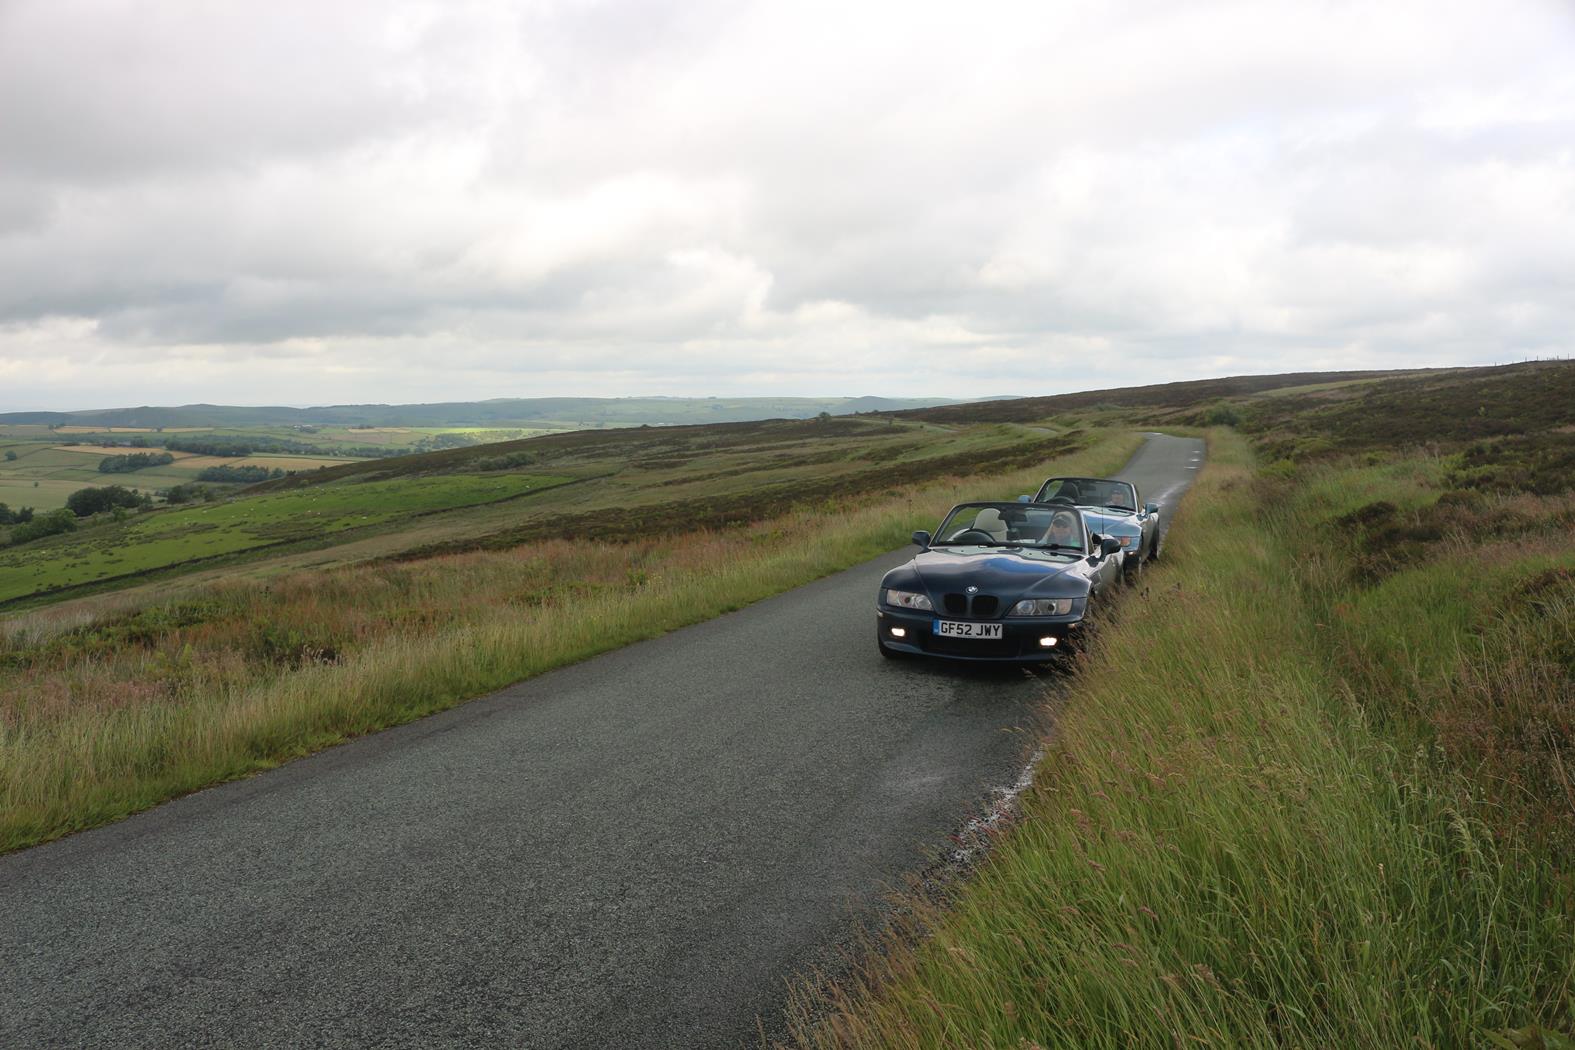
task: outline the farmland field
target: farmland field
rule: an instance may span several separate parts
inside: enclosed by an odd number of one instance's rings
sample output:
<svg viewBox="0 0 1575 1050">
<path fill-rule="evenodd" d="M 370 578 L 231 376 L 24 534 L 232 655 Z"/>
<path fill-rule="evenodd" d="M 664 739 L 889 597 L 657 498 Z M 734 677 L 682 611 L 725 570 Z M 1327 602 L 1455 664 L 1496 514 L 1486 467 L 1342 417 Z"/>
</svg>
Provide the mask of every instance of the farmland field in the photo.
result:
<svg viewBox="0 0 1575 1050">
<path fill-rule="evenodd" d="M 102 473 L 97 466 L 107 457 L 139 452 L 163 452 L 162 448 L 135 448 L 84 443 L 80 439 L 58 443 L 58 438 L 46 434 L 34 440 L 21 441 L 13 437 L 0 439 L 0 502 L 15 508 L 28 507 L 44 512 L 64 506 L 69 494 L 82 488 L 115 484 L 149 495 L 174 486 L 195 482 L 203 469 L 220 466 L 259 466 L 269 470 L 305 471 L 357 461 L 352 457 L 260 453 L 236 457 L 211 456 L 173 450 L 174 463 L 123 473 Z M 4 458 L 7 451 L 16 453 L 15 460 Z"/>
<path fill-rule="evenodd" d="M 368 483 L 331 489 L 306 489 L 218 503 L 189 506 L 139 518 L 124 524 L 109 523 L 87 533 L 57 537 L 0 556 L 0 602 L 35 592 L 100 581 L 255 548 L 317 538 L 431 512 L 503 500 L 564 482 L 564 477 L 510 474 L 487 477 L 460 475 Z"/>
<path fill-rule="evenodd" d="M 13 508 L 32 507 L 41 510 L 46 510 L 63 507 L 70 494 L 84 486 L 76 481 L 39 479 L 31 480 L 14 476 L 0 476 L 0 503 L 4 503 Z"/>
<path fill-rule="evenodd" d="M 122 434 L 179 433 L 188 433 L 197 432 L 203 429 L 199 427 L 167 427 L 163 428 L 143 427 L 118 427 L 114 426 L 103 428 L 87 426 L 68 426 L 57 427 L 55 433 L 68 434 L 94 434 L 99 433 Z"/>
</svg>

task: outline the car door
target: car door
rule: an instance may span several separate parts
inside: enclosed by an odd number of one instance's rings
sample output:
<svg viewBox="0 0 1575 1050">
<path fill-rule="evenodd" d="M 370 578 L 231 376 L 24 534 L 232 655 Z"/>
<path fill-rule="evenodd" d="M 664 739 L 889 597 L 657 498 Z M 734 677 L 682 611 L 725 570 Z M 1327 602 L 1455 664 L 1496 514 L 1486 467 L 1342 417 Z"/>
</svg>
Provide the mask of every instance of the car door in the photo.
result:
<svg viewBox="0 0 1575 1050">
<path fill-rule="evenodd" d="M 1095 534 L 1087 528 L 1085 519 L 1085 540 L 1090 556 L 1099 555 L 1098 560 L 1088 565 L 1088 570 L 1092 587 L 1095 592 L 1101 594 L 1108 593 L 1117 571 L 1116 557 L 1112 555 L 1100 555 L 1099 541 L 1094 538 Z"/>
<path fill-rule="evenodd" d="M 1148 513 L 1141 492 L 1134 483 L 1131 487 L 1137 519 L 1140 526 L 1140 535 L 1137 556 L 1146 556 L 1152 545 L 1152 538 L 1155 533 L 1156 517 Z"/>
</svg>

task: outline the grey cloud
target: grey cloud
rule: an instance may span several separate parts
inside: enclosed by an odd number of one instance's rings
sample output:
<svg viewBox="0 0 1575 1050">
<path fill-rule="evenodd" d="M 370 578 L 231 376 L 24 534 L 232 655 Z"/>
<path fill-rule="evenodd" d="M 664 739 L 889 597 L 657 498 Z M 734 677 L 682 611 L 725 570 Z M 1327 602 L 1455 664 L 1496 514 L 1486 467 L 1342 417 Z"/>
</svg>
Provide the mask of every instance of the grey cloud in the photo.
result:
<svg viewBox="0 0 1575 1050">
<path fill-rule="evenodd" d="M 1531 3 L 1507 23 L 1464 3 L 1399 6 L 1133 2 L 1106 9 L 1004 4 L 969 16 L 921 5 L 540 3 L 98 4 L 13 0 L 0 18 L 0 383 L 17 382 L 6 362 L 51 359 L 54 379 L 28 379 L 35 397 L 55 401 L 96 362 L 178 360 L 217 400 L 280 396 L 332 365 L 337 400 L 444 382 L 453 397 L 512 383 L 570 393 L 616 380 L 630 391 L 743 390 L 751 383 L 822 393 L 840 375 L 866 391 L 988 393 L 1293 367 L 1488 360 L 1558 349 L 1575 316 L 1575 180 L 1571 18 L 1560 5 Z"/>
</svg>

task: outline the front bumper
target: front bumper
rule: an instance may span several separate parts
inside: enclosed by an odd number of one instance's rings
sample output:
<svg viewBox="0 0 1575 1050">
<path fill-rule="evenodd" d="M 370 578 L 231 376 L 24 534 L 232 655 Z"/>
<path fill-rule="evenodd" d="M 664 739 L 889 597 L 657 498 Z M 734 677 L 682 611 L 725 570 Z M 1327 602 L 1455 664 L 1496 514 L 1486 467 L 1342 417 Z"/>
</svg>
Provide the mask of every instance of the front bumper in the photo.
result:
<svg viewBox="0 0 1575 1050">
<path fill-rule="evenodd" d="M 1000 640 L 944 638 L 933 634 L 933 625 L 939 617 L 929 612 L 896 611 L 885 607 L 877 607 L 877 629 L 880 643 L 892 651 L 971 662 L 1032 663 L 1049 661 L 1065 653 L 1075 641 L 1081 625 L 1081 616 L 1053 617 L 1012 617 L 998 620 L 1005 626 Z M 1044 638 L 1056 639 L 1052 647 L 1041 644 Z M 892 633 L 893 627 L 904 632 L 900 637 Z"/>
</svg>

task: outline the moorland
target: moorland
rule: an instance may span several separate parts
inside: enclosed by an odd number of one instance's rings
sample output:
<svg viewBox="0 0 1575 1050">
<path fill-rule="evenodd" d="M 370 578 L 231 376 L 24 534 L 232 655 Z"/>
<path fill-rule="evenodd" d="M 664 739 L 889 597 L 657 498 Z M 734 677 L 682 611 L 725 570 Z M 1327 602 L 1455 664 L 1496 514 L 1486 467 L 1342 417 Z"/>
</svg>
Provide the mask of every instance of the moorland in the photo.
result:
<svg viewBox="0 0 1575 1050">
<path fill-rule="evenodd" d="M 1109 473 L 1151 429 L 1206 435 L 1210 458 L 1178 515 L 1162 561 L 1115 608 L 1073 670 L 1032 788 L 978 871 L 937 897 L 916 897 L 846 980 L 803 989 L 793 1041 L 802 1046 L 1555 1046 L 1575 1025 L 1575 363 L 1552 361 L 1493 368 L 1248 377 L 847 417 L 572 432 L 330 466 L 236 489 L 211 503 L 95 515 L 74 532 L 13 545 L 1 559 L 0 849 L 27 846 L 459 702 L 530 674 L 714 615 L 896 547 L 958 498 L 1009 497 L 1050 472 Z"/>
<path fill-rule="evenodd" d="M 836 398 L 519 398 L 409 405 L 357 405 L 310 408 L 200 405 L 51 412 L 0 413 L 0 502 L 14 511 L 48 512 L 65 506 L 70 494 L 85 487 L 116 484 L 156 502 L 185 501 L 225 495 L 260 472 L 303 472 L 354 460 L 395 456 L 518 439 L 539 434 L 617 427 L 743 422 L 770 418 L 805 419 L 940 404 L 936 399 Z M 132 464 L 129 469 L 109 470 L 105 461 L 168 454 L 169 462 Z"/>
<path fill-rule="evenodd" d="M 1243 380 L 990 406 L 991 418 L 1019 418 L 1069 404 L 1105 422 L 1207 425 L 1210 459 L 1143 594 L 1121 604 L 1082 662 L 1014 826 L 998 834 L 988 862 L 956 893 L 915 897 L 901 926 L 871 945 L 855 977 L 802 990 L 793 1045 L 804 1047 L 1392 1046 L 1557 1048 L 1575 1043 L 1575 569 L 1575 363 L 1547 363 L 1378 377 L 1331 376 L 1272 391 Z"/>
</svg>

